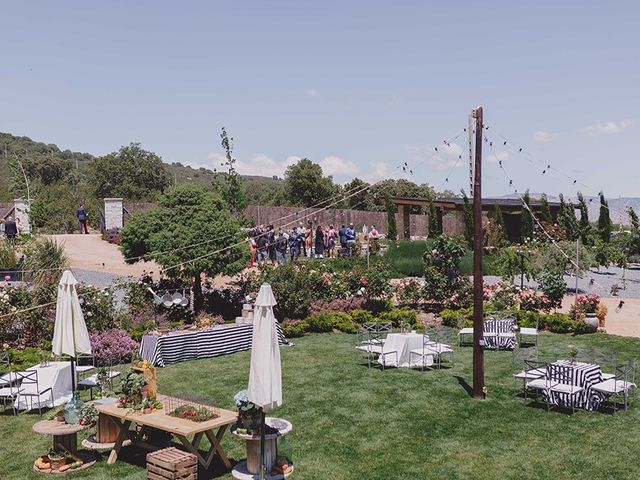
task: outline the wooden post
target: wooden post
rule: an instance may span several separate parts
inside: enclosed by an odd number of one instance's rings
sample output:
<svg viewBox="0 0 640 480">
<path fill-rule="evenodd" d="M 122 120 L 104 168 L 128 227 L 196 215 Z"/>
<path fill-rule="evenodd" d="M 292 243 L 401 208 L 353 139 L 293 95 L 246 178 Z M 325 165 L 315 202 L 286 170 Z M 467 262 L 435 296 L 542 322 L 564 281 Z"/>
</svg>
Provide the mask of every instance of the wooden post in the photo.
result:
<svg viewBox="0 0 640 480">
<path fill-rule="evenodd" d="M 475 122 L 475 155 L 473 195 L 474 241 L 474 278 L 473 355 L 473 396 L 477 399 L 483 399 L 485 394 L 484 387 L 484 363 L 483 314 L 483 275 L 482 271 L 483 259 L 482 216 L 481 177 L 483 129 L 483 107 L 478 107 L 472 111 Z"/>
</svg>

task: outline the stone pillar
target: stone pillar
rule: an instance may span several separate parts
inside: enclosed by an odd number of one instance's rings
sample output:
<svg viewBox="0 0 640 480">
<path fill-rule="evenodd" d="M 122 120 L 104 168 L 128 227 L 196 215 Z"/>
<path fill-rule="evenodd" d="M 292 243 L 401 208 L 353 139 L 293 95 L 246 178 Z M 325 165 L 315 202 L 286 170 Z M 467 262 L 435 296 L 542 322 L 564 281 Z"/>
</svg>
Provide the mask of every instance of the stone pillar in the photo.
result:
<svg viewBox="0 0 640 480">
<path fill-rule="evenodd" d="M 15 199 L 14 201 L 15 211 L 14 215 L 17 223 L 19 225 L 21 234 L 30 234 L 30 224 L 29 220 L 30 206 L 29 201 L 24 199 Z"/>
<path fill-rule="evenodd" d="M 104 201 L 105 206 L 104 208 L 105 224 L 105 228 L 107 231 L 111 229 L 122 229 L 123 225 L 123 217 L 124 213 L 123 208 L 123 198 L 105 198 Z"/>
</svg>

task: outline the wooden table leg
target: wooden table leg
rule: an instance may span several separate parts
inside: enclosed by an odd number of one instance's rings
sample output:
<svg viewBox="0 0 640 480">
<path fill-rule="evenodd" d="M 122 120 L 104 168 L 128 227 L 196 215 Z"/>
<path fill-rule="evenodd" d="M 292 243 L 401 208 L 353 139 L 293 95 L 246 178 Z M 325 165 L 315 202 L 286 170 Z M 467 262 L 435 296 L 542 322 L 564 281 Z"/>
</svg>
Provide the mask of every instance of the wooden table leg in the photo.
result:
<svg viewBox="0 0 640 480">
<path fill-rule="evenodd" d="M 119 426 L 120 432 L 112 450 L 107 461 L 107 464 L 112 464 L 116 462 L 118 455 L 123 443 L 128 435 L 129 428 L 132 422 L 133 421 L 128 420 L 124 420 Z"/>
<path fill-rule="evenodd" d="M 205 433 L 211 444 L 213 449 L 217 452 L 219 456 L 228 470 L 232 468 L 231 462 L 229 460 L 221 446 L 221 440 L 227 428 L 227 425 L 224 425 L 219 428 L 217 433 L 214 436 L 213 430 L 209 430 L 205 432 Z"/>
<path fill-rule="evenodd" d="M 202 456 L 198 449 L 194 447 L 193 443 L 186 437 L 183 435 L 174 434 L 181 442 L 188 452 L 193 453 L 197 458 L 199 463 L 206 469 L 209 467 L 213 458 L 214 451 L 212 448 L 208 453 L 206 459 Z"/>
</svg>

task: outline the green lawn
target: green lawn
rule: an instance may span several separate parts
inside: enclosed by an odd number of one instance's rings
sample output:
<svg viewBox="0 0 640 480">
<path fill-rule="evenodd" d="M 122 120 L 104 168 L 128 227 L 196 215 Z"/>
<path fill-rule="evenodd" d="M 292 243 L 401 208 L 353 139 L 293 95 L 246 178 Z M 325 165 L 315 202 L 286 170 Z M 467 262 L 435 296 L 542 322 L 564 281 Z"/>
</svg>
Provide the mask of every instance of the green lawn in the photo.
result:
<svg viewBox="0 0 640 480">
<path fill-rule="evenodd" d="M 282 349 L 284 404 L 276 413 L 292 422 L 295 429 L 290 435 L 298 479 L 501 479 L 640 479 L 640 463 L 636 460 L 640 439 L 640 408 L 634 404 L 627 413 L 610 414 L 579 411 L 575 415 L 528 406 L 512 395 L 511 352 L 486 352 L 486 382 L 489 392 L 487 401 L 477 401 L 469 398 L 462 384 L 471 381 L 471 347 L 457 348 L 455 368 L 424 372 L 406 369 L 368 370 L 354 349 L 354 336 L 343 334 L 315 334 L 296 340 L 296 347 Z M 173 365 L 159 370 L 159 388 L 162 393 L 177 395 L 188 393 L 209 395 L 222 407 L 233 408 L 233 394 L 247 385 L 249 352 L 224 357 Z M 42 478 L 31 472 L 31 461 L 48 448 L 49 440 L 31 432 L 31 425 L 40 418 L 29 413 L 16 418 L 8 414 L 0 417 L 0 479 Z M 616 350 L 626 359 L 640 358 L 640 340 L 598 334 L 576 337 L 549 334 L 542 336 L 540 349 L 546 360 L 566 357 L 567 344 L 590 345 Z M 114 466 L 106 466 L 105 456 L 90 470 L 74 477 L 97 479 L 120 478 L 145 479 L 144 456 L 128 456 Z M 242 443 L 227 435 L 222 443 L 230 457 L 237 460 L 244 457 Z"/>
</svg>

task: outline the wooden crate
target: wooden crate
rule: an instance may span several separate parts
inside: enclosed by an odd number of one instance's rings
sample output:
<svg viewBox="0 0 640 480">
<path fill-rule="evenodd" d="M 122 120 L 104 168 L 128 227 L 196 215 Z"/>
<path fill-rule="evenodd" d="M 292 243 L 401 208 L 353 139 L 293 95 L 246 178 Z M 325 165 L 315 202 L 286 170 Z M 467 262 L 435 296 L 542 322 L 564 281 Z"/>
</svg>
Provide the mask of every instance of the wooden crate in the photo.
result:
<svg viewBox="0 0 640 480">
<path fill-rule="evenodd" d="M 170 447 L 147 454 L 147 480 L 197 480 L 197 474 L 198 468 L 197 459 L 195 455 L 178 449 L 173 447 Z"/>
</svg>

